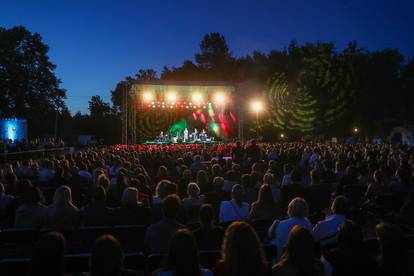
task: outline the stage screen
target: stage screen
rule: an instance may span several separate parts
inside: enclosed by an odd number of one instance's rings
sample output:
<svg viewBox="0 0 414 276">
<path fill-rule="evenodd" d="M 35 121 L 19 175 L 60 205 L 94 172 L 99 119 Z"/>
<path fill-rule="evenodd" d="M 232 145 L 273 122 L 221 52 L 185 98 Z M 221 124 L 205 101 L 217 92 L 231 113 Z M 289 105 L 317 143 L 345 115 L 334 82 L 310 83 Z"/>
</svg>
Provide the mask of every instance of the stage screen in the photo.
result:
<svg viewBox="0 0 414 276">
<path fill-rule="evenodd" d="M 1 119 L 0 122 L 0 129 L 1 139 L 4 140 L 18 141 L 22 141 L 27 139 L 27 122 L 26 120 L 14 119 Z"/>
</svg>

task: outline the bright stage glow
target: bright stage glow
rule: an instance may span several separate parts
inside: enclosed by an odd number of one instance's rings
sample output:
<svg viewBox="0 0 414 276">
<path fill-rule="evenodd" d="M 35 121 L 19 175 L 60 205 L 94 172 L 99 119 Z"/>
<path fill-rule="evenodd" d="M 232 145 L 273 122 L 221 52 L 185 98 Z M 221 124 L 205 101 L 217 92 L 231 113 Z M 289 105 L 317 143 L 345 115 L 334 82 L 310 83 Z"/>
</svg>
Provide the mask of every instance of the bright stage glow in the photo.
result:
<svg viewBox="0 0 414 276">
<path fill-rule="evenodd" d="M 282 132 L 280 135 L 280 139 L 281 137 L 283 139 L 285 136 Z"/>
<path fill-rule="evenodd" d="M 202 101 L 202 95 L 199 93 L 194 93 L 192 97 L 195 102 L 198 103 Z"/>
<path fill-rule="evenodd" d="M 251 105 L 252 110 L 255 112 L 259 112 L 263 110 L 263 103 L 260 101 L 253 101 Z"/>
<path fill-rule="evenodd" d="M 216 95 L 215 93 L 214 100 L 217 104 L 224 104 L 226 99 L 225 97 L 226 96 L 221 93 L 217 93 Z"/>
<path fill-rule="evenodd" d="M 143 95 L 143 97 L 144 101 L 148 102 L 152 100 L 153 98 L 153 96 L 151 92 L 145 92 Z"/>
<path fill-rule="evenodd" d="M 356 126 L 353 130 L 354 134 L 355 133 L 359 132 L 359 130 Z"/>
<path fill-rule="evenodd" d="M 169 92 L 167 95 L 167 100 L 170 102 L 175 102 L 177 98 L 177 96 L 175 92 Z"/>
</svg>

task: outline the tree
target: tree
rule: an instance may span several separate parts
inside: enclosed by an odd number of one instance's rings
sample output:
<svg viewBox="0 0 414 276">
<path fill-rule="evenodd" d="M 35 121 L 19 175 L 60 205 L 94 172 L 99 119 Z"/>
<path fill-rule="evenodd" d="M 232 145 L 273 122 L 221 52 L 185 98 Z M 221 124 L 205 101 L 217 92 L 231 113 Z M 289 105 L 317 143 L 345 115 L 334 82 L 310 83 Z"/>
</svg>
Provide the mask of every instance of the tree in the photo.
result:
<svg viewBox="0 0 414 276">
<path fill-rule="evenodd" d="M 55 75 L 54 70 L 57 67 L 49 60 L 48 53 L 49 47 L 43 43 L 40 35 L 36 33 L 33 34 L 23 27 L 15 27 L 10 29 L 0 28 L 0 117 L 15 117 L 28 119 L 29 127 L 29 133 L 33 136 L 39 136 L 47 132 L 52 133 L 55 114 L 65 108 L 64 97 L 65 99 L 65 90 L 59 87 L 61 82 Z"/>
<path fill-rule="evenodd" d="M 209 69 L 219 68 L 219 67 L 233 59 L 230 52 L 225 39 L 224 36 L 219 33 L 211 33 L 205 35 L 201 43 L 200 44 L 200 48 L 201 52 L 195 55 L 195 60 L 198 64 L 201 67 Z"/>
<path fill-rule="evenodd" d="M 309 43 L 299 47 L 293 42 L 286 53 L 288 60 L 287 67 L 281 72 L 276 72 L 270 83 L 270 88 L 268 93 L 268 97 L 272 107 L 272 114 L 271 121 L 273 125 L 280 128 L 296 130 L 303 132 L 326 131 L 326 128 L 332 125 L 345 114 L 356 89 L 356 82 L 353 69 L 346 56 L 342 54 L 337 54 L 334 50 L 334 45 L 330 43 L 319 43 L 311 44 Z"/>
<path fill-rule="evenodd" d="M 89 102 L 89 108 L 91 118 L 95 118 L 99 119 L 107 117 L 111 115 L 112 114 L 112 110 L 109 103 L 104 102 L 102 98 L 98 95 L 94 96 L 92 96 L 90 101 Z"/>
<path fill-rule="evenodd" d="M 118 113 L 122 109 L 123 101 L 123 93 L 126 93 L 130 89 L 133 82 L 135 81 L 154 80 L 158 79 L 157 72 L 153 69 L 141 69 L 135 74 L 135 78 L 130 76 L 127 76 L 124 81 L 118 82 L 116 85 L 115 89 L 111 91 L 111 99 L 113 106 L 113 107 Z"/>
</svg>

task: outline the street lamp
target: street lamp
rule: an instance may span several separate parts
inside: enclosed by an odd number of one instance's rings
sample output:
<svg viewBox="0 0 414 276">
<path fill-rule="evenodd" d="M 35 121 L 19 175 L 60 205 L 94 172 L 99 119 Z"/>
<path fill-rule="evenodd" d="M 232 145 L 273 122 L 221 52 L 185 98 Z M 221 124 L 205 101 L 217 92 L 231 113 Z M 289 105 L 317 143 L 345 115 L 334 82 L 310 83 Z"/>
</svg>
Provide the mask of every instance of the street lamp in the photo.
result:
<svg viewBox="0 0 414 276">
<path fill-rule="evenodd" d="M 252 111 L 255 112 L 256 120 L 256 138 L 258 138 L 259 119 L 259 111 L 260 113 L 263 109 L 263 102 L 258 100 L 256 100 L 251 103 L 251 105 Z"/>
</svg>

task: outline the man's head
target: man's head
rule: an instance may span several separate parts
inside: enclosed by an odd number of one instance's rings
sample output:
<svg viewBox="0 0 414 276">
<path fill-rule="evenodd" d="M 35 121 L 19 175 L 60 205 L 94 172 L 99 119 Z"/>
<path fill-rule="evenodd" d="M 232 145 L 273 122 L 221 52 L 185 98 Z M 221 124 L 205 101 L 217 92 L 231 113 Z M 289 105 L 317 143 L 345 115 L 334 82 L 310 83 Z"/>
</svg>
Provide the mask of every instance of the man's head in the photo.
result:
<svg viewBox="0 0 414 276">
<path fill-rule="evenodd" d="M 181 205 L 181 201 L 179 197 L 177 195 L 173 194 L 167 196 L 162 203 L 162 207 L 163 213 L 165 218 L 171 219 L 175 219 L 177 216 Z"/>
</svg>

